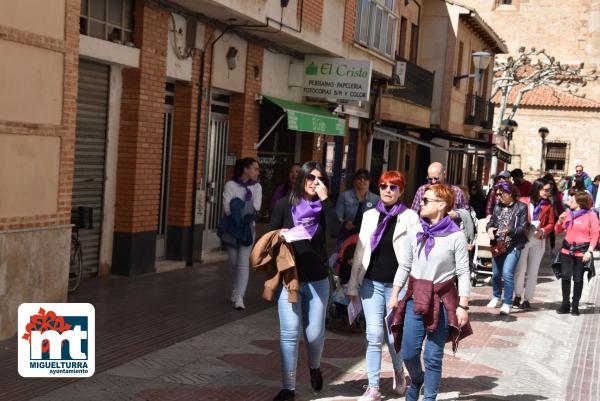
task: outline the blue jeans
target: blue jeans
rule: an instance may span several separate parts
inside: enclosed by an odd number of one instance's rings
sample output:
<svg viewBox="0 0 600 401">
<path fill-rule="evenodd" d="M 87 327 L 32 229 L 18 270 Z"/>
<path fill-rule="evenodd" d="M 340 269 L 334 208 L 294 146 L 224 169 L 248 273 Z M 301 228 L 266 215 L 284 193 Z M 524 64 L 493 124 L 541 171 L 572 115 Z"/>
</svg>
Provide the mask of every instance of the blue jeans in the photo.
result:
<svg viewBox="0 0 600 401">
<path fill-rule="evenodd" d="M 388 284 L 364 278 L 359 292 L 362 302 L 366 323 L 366 334 L 367 342 L 366 359 L 369 387 L 375 388 L 379 388 L 379 381 L 380 377 L 382 348 L 384 337 L 393 363 L 394 370 L 401 372 L 403 368 L 401 359 L 399 354 L 395 352 L 393 340 L 393 335 L 388 334 L 384 319 L 389 310 L 386 306 L 389 302 L 394 284 Z M 400 300 L 406 291 L 404 288 L 399 297 Z"/>
<path fill-rule="evenodd" d="M 406 394 L 406 401 L 417 401 L 420 389 L 424 384 L 424 401 L 434 401 L 437 396 L 441 379 L 444 350 L 444 346 L 449 334 L 449 330 L 446 310 L 442 305 L 437 327 L 434 332 L 426 332 L 422 315 L 415 314 L 413 308 L 413 300 L 411 299 L 407 302 L 405 315 L 401 348 L 401 354 L 411 379 L 411 384 Z M 421 362 L 421 354 L 425 336 L 427 340 L 423 357 L 425 368 L 424 373 Z"/>
<path fill-rule="evenodd" d="M 521 250 L 513 248 L 508 252 L 492 259 L 493 269 L 492 275 L 493 291 L 493 296 L 500 299 L 502 295 L 502 281 L 504 281 L 504 293 L 503 304 L 512 305 L 512 300 L 514 285 L 514 280 L 515 270 L 521 254 Z"/>
<path fill-rule="evenodd" d="M 302 330 L 307 349 L 310 368 L 319 368 L 325 339 L 325 323 L 326 311 L 330 289 L 329 278 L 311 282 L 301 282 L 298 297 L 298 302 L 294 303 L 288 302 L 288 291 L 282 285 L 279 290 L 278 301 L 278 309 L 280 324 L 280 349 L 282 380 L 282 388 L 294 390 L 295 388 L 300 332 Z"/>
</svg>

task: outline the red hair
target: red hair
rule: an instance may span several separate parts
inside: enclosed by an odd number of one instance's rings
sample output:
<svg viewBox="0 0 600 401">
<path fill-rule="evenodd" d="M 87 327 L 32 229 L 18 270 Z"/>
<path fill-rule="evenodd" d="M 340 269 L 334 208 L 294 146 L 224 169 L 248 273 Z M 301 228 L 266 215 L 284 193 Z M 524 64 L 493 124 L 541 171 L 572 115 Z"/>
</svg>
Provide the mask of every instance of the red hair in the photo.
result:
<svg viewBox="0 0 600 401">
<path fill-rule="evenodd" d="M 433 184 L 428 187 L 427 190 L 431 190 L 435 195 L 439 199 L 446 203 L 445 212 L 446 214 L 453 209 L 454 205 L 455 195 L 453 189 L 449 186 L 442 184 Z"/>
<path fill-rule="evenodd" d="M 397 171 L 388 171 L 383 173 L 378 181 L 378 185 L 386 182 L 395 185 L 399 186 L 399 192 L 404 192 L 405 184 L 405 180 L 404 176 L 401 172 Z"/>
</svg>

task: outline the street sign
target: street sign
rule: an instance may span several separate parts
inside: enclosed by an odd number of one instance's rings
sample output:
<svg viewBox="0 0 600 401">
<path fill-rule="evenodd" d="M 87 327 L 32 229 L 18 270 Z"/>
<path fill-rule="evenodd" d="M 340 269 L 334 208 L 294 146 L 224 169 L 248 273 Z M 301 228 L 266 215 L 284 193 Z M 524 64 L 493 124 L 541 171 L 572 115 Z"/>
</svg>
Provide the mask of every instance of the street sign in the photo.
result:
<svg viewBox="0 0 600 401">
<path fill-rule="evenodd" d="M 350 60 L 342 58 L 337 58 L 306 56 L 304 64 L 304 76 L 303 95 L 309 97 L 324 98 L 351 101 L 367 101 L 369 97 L 372 69 L 372 62 L 369 60 Z"/>
</svg>

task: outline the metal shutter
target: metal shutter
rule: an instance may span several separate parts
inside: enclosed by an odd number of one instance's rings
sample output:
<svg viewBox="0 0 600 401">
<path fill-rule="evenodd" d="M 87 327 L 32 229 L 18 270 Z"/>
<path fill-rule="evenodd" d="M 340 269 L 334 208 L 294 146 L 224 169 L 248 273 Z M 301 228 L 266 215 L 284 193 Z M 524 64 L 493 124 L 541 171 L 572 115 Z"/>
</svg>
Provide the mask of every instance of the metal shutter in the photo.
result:
<svg viewBox="0 0 600 401">
<path fill-rule="evenodd" d="M 105 158 L 109 86 L 109 66 L 80 59 L 79 72 L 77 108 L 75 159 L 72 206 L 74 211 L 80 206 L 93 207 L 93 229 L 79 229 L 79 239 L 82 245 L 84 272 L 84 277 L 98 274 L 102 216 L 103 193 L 105 177 Z"/>
</svg>

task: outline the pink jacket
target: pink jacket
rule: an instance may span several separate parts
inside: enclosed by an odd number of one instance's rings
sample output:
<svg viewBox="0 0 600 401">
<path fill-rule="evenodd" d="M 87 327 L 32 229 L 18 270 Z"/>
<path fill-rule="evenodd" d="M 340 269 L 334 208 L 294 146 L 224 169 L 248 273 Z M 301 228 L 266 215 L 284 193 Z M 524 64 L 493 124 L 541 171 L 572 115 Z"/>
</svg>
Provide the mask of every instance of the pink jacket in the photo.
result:
<svg viewBox="0 0 600 401">
<path fill-rule="evenodd" d="M 566 230 L 565 240 L 571 244 L 575 243 L 578 244 L 590 242 L 590 249 L 596 248 L 600 235 L 600 227 L 598 218 L 593 211 L 576 219 L 572 225 L 567 228 L 567 223 L 571 220 L 571 216 L 568 214 L 564 223 L 556 222 L 555 229 L 556 233 L 561 233 Z M 583 256 L 583 253 L 576 251 L 574 256 Z M 569 254 L 569 250 L 563 249 L 561 253 Z"/>
</svg>

